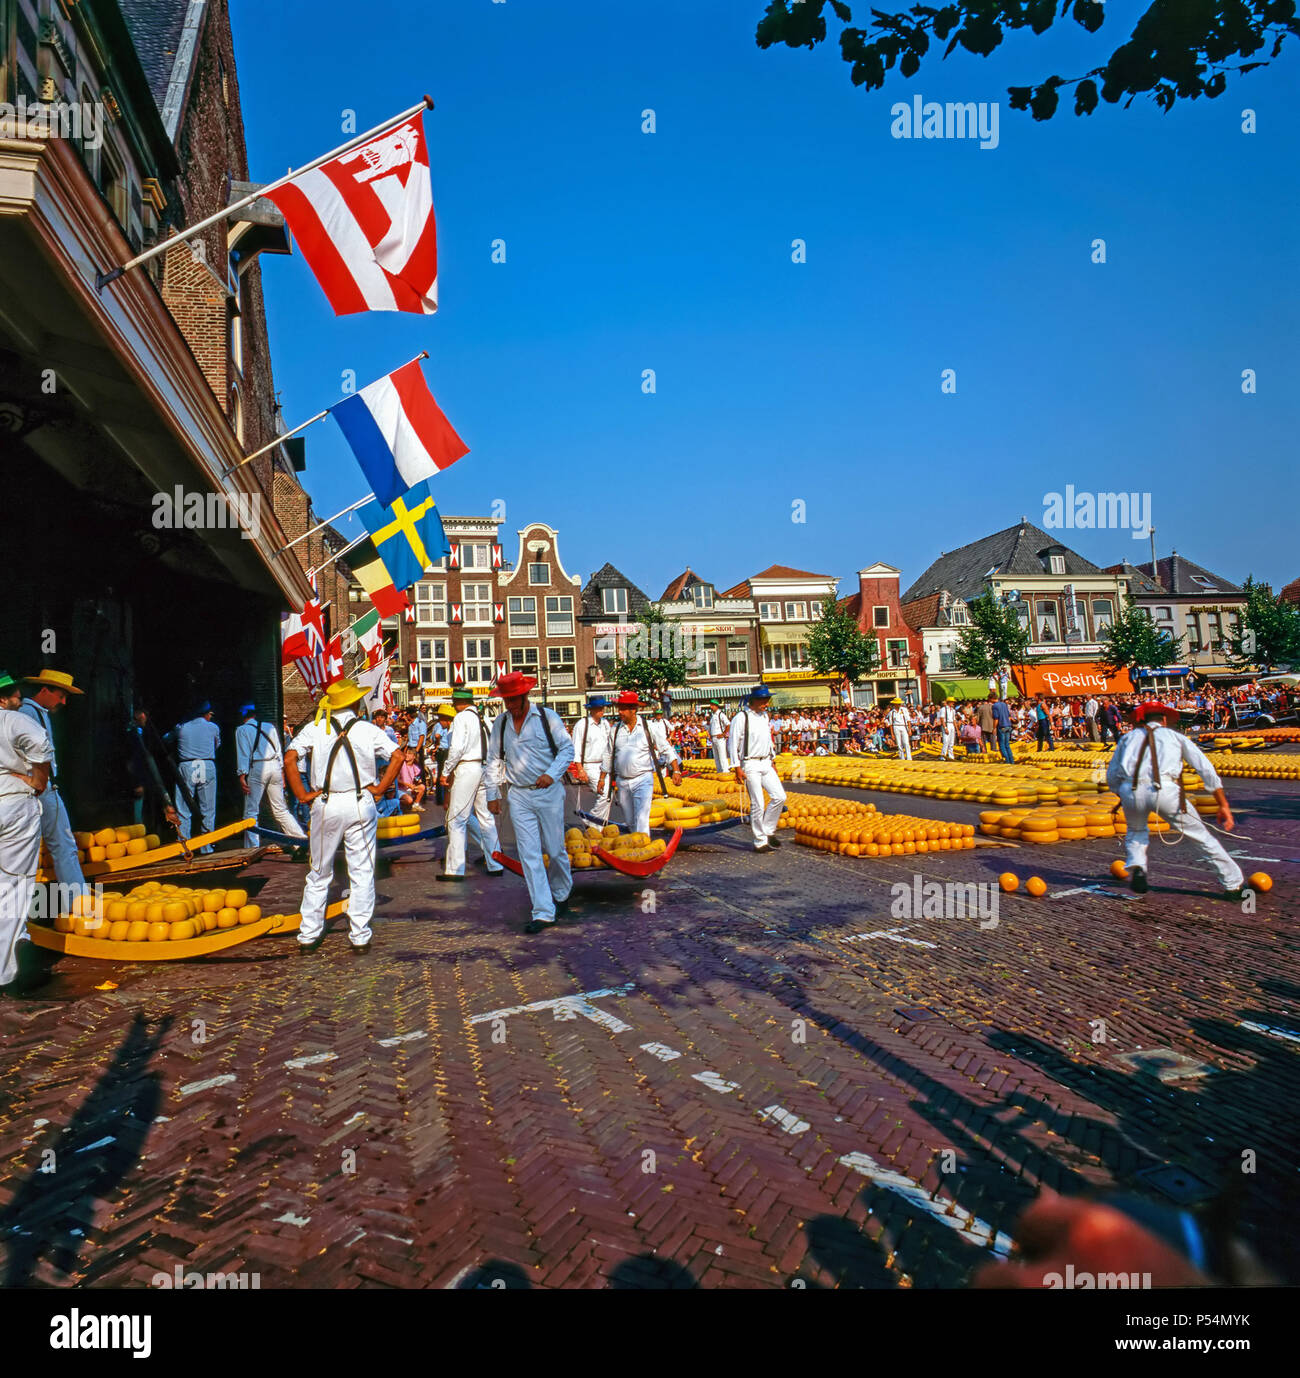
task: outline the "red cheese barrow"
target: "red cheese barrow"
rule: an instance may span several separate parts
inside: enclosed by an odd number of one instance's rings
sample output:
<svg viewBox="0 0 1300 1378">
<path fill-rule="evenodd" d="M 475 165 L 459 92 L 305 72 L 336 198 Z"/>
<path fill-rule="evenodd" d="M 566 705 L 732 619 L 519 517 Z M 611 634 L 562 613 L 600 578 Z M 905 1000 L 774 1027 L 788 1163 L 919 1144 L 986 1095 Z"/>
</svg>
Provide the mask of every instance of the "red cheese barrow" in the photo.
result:
<svg viewBox="0 0 1300 1378">
<path fill-rule="evenodd" d="M 611 869 L 633 878 L 645 878 L 659 871 L 674 855 L 680 842 L 683 830 L 678 828 L 674 832 L 663 853 L 656 857 L 641 862 L 624 859 L 599 847 L 593 847 L 591 852 Z M 518 860 L 498 851 L 493 853 L 493 859 L 518 876 L 523 876 L 523 869 Z"/>
<path fill-rule="evenodd" d="M 689 830 L 690 836 L 686 841 L 686 846 L 701 838 L 748 823 L 748 816 L 739 816 L 714 823 L 703 824 L 696 828 Z M 574 810 L 575 815 L 594 826 L 602 826 L 604 821 L 581 810 Z M 667 833 L 672 830 L 666 828 L 657 828 L 650 831 Z M 684 831 L 678 827 L 678 833 Z"/>
</svg>

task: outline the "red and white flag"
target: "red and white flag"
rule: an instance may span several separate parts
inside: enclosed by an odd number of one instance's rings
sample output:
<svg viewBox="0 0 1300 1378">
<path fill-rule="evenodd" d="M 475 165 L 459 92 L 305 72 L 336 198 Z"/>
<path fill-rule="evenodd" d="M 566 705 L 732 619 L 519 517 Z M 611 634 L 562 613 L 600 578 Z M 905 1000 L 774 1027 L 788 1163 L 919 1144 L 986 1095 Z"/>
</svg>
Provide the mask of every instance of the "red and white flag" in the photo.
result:
<svg viewBox="0 0 1300 1378">
<path fill-rule="evenodd" d="M 266 194 L 283 215 L 337 316 L 377 309 L 433 314 L 437 307 L 437 254 L 429 159 L 422 118 L 417 116 Z"/>
<path fill-rule="evenodd" d="M 343 660 L 342 633 L 330 639 L 327 647 L 325 657 L 325 681 L 327 685 L 343 678 Z"/>
</svg>

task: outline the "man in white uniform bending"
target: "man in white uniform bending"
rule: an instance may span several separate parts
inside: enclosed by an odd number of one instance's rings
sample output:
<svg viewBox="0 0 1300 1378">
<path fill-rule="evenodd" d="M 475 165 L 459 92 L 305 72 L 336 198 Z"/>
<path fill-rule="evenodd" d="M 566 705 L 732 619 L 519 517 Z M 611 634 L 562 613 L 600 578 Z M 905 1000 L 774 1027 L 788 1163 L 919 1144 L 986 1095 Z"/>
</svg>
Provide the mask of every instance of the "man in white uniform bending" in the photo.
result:
<svg viewBox="0 0 1300 1378">
<path fill-rule="evenodd" d="M 349 910 L 350 940 L 354 954 L 368 953 L 372 936 L 370 925 L 375 903 L 374 871 L 377 845 L 378 801 L 396 781 L 404 757 L 377 726 L 357 716 L 353 707 L 368 691 L 346 678 L 329 685 L 319 702 L 316 718 L 294 737 L 284 759 L 289 786 L 299 803 L 310 806 L 310 866 L 303 893 L 298 941 L 300 955 L 317 950 L 323 936 L 327 901 L 337 851 L 341 843 L 345 850 L 350 889 Z M 311 790 L 305 789 L 298 768 L 298 758 L 310 750 Z M 390 757 L 382 779 L 378 778 L 377 759 Z"/>
<path fill-rule="evenodd" d="M 1178 709 L 1169 705 L 1149 700 L 1134 710 L 1136 729 L 1122 736 L 1107 770 L 1107 783 L 1119 795 L 1127 826 L 1125 845 L 1131 888 L 1139 894 L 1148 890 L 1147 866 L 1149 837 L 1148 816 L 1152 811 L 1176 826 L 1205 856 L 1223 884 L 1226 898 L 1240 900 L 1244 879 L 1241 868 L 1207 829 L 1194 807 L 1186 803 L 1180 779 L 1184 762 L 1192 766 L 1218 801 L 1218 825 L 1229 833 L 1234 829 L 1234 818 L 1217 772 L 1198 747 L 1171 726 L 1179 720 Z"/>
<path fill-rule="evenodd" d="M 248 703 L 240 708 L 241 724 L 236 730 L 235 740 L 238 780 L 245 797 L 243 817 L 257 820 L 264 794 L 277 827 L 282 833 L 297 838 L 306 838 L 305 833 L 286 805 L 283 784 L 283 757 L 279 734 L 272 724 L 257 719 L 254 704 Z M 244 832 L 244 846 L 257 847 L 261 843 L 255 829 Z"/>
<path fill-rule="evenodd" d="M 572 874 L 564 837 L 564 775 L 574 756 L 573 742 L 557 713 L 547 707 L 529 703 L 528 694 L 537 681 L 519 672 L 509 672 L 498 679 L 496 688 L 507 709 L 494 721 L 489 739 L 488 793 L 490 813 L 500 815 L 502 785 L 510 786 L 507 803 L 531 903 L 531 918 L 524 931 L 532 935 L 555 923 L 557 910 L 566 908 L 572 887 Z"/>
<path fill-rule="evenodd" d="M 602 769 L 601 791 L 610 797 L 615 783 L 628 831 L 647 833 L 656 775 L 662 780 L 661 767 L 671 766 L 673 783 L 681 784 L 680 759 L 667 739 L 666 729 L 655 730 L 655 723 L 638 714 L 639 702 L 636 691 L 624 691 L 614 700 L 620 721 L 613 728 Z"/>
<path fill-rule="evenodd" d="M 771 697 L 770 689 L 760 685 L 749 694 L 749 704 L 735 715 L 730 726 L 729 752 L 736 780 L 747 788 L 751 806 L 751 824 L 756 852 L 766 852 L 781 845 L 776 835 L 778 822 L 786 801 L 786 794 L 773 765 L 775 751 L 767 710 Z M 763 800 L 764 789 L 769 798 L 765 809 Z"/>
<path fill-rule="evenodd" d="M 17 711 L 23 700 L 18 684 L 9 674 L 0 671 L 0 987 L 11 987 L 8 994 L 19 994 L 17 950 L 19 942 L 26 939 L 26 922 L 33 896 L 42 834 L 42 813 L 40 798 L 50 784 L 53 747 L 44 729 Z"/>
<path fill-rule="evenodd" d="M 500 848 L 495 820 L 489 808 L 485 773 L 488 731 L 474 705 L 473 691 L 462 686 L 452 692 L 453 705 L 460 705 L 451 727 L 450 742 L 444 773 L 450 784 L 446 807 L 447 844 L 443 871 L 434 878 L 441 882 L 463 882 L 465 878 L 466 840 L 471 817 L 478 819 L 478 842 L 482 849 L 489 876 L 500 876 L 504 869 L 492 857 Z"/>
<path fill-rule="evenodd" d="M 708 733 L 716 770 L 721 774 L 732 770 L 728 747 L 730 720 L 724 712 L 720 701 L 712 700 L 709 705 L 713 711 L 709 718 Z"/>
<path fill-rule="evenodd" d="M 611 801 L 609 795 L 600 791 L 599 784 L 605 757 L 609 746 L 610 728 L 603 718 L 609 702 L 603 695 L 588 700 L 586 717 L 574 727 L 573 737 L 575 757 L 570 774 L 576 785 L 575 812 L 574 823 L 581 825 L 587 824 L 587 819 L 576 816 L 577 810 L 595 817 L 603 823 L 608 822 Z"/>
</svg>

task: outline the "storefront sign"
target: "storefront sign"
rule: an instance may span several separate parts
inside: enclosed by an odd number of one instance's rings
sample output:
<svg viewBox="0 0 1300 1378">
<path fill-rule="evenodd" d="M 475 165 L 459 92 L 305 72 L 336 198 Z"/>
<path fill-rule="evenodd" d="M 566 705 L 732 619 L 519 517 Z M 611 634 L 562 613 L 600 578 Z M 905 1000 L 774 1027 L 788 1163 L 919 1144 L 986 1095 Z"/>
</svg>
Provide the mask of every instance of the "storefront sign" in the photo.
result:
<svg viewBox="0 0 1300 1378">
<path fill-rule="evenodd" d="M 768 682 L 787 682 L 813 680 L 826 677 L 813 670 L 802 670 L 800 671 L 787 671 L 766 673 L 764 679 Z"/>
<path fill-rule="evenodd" d="M 1047 662 L 1025 668 L 1024 675 L 1028 695 L 1041 694 L 1054 697 L 1091 693 L 1132 693 L 1133 686 L 1127 671 L 1122 669 L 1109 674 L 1103 666 L 1094 662 L 1054 663 Z"/>
<path fill-rule="evenodd" d="M 739 635 L 747 632 L 748 627 L 720 624 L 710 624 L 687 622 L 683 622 L 679 624 L 684 630 L 689 631 L 697 635 Z"/>
</svg>

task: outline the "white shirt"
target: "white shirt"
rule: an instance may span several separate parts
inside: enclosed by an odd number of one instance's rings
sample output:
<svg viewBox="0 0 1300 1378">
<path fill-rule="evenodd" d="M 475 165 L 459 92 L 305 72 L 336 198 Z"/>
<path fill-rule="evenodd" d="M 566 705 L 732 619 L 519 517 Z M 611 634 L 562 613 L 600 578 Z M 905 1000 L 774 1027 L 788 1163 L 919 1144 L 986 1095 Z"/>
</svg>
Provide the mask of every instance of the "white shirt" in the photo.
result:
<svg viewBox="0 0 1300 1378">
<path fill-rule="evenodd" d="M 905 727 L 910 726 L 911 719 L 905 707 L 895 707 L 889 713 L 887 719 L 892 728 Z"/>
<path fill-rule="evenodd" d="M 324 721 L 308 723 L 290 742 L 289 750 L 301 757 L 310 751 L 310 789 L 325 789 L 325 774 L 330 755 L 342 729 L 354 720 L 356 725 L 348 729 L 347 736 L 355 757 L 361 788 L 377 783 L 380 775 L 377 760 L 391 758 L 393 746 L 384 732 L 370 722 L 358 719 L 349 708 L 335 713 L 328 733 Z M 341 747 L 335 758 L 329 784 L 330 791 L 354 791 L 356 787 L 346 749 Z"/>
<path fill-rule="evenodd" d="M 602 763 L 602 771 L 621 780 L 630 780 L 653 770 L 656 760 L 662 766 L 678 760 L 677 754 L 668 742 L 663 724 L 656 724 L 638 714 L 631 728 L 627 728 L 620 720 L 611 731 L 610 738 Z"/>
<path fill-rule="evenodd" d="M 1211 763 L 1194 743 L 1177 731 L 1161 726 L 1154 730 L 1155 748 L 1162 784 L 1178 784 L 1184 762 L 1188 763 L 1200 776 L 1207 790 L 1213 792 L 1221 787 L 1221 780 Z M 1125 785 L 1132 787 L 1134 768 L 1148 734 L 1140 724 L 1136 729 L 1124 735 L 1113 753 L 1107 772 L 1107 784 L 1116 790 Z M 1153 782 L 1151 752 L 1148 747 L 1143 758 L 1138 779 L 1140 785 L 1150 786 Z"/>
<path fill-rule="evenodd" d="M 450 774 L 461 761 L 478 763 L 482 760 L 483 737 L 486 731 L 480 732 L 481 723 L 478 713 L 472 706 L 460 710 L 453 720 L 448 754 L 444 767 L 444 774 Z"/>
<path fill-rule="evenodd" d="M 748 754 L 744 756 L 744 761 L 772 759 L 775 755 L 770 721 L 766 713 L 741 709 L 731 721 L 728 746 L 731 761 L 743 764 L 744 742 L 746 722 L 749 727 L 749 743 Z"/>
<path fill-rule="evenodd" d="M 956 718 L 956 714 L 954 709 L 951 704 L 945 703 L 939 710 L 939 721 L 945 730 L 955 727 Z"/>
<path fill-rule="evenodd" d="M 493 723 L 489 744 L 489 762 L 487 770 L 488 800 L 499 798 L 502 783 L 530 788 L 543 773 L 558 781 L 574 757 L 573 741 L 559 716 L 554 711 L 530 702 L 522 729 L 517 733 L 509 711 L 502 712 Z M 543 729 L 541 714 L 546 712 L 556 750 L 552 752 Z M 503 742 L 505 755 L 502 760 Z"/>
<path fill-rule="evenodd" d="M 714 710 L 710 718 L 708 731 L 711 739 L 727 735 L 730 721 L 721 710 Z"/>
<path fill-rule="evenodd" d="M 50 713 L 32 698 L 25 698 L 17 711 L 35 724 L 45 736 L 50 753 L 44 760 L 48 760 L 51 766 L 51 781 L 56 780 L 58 773 Z"/>
<path fill-rule="evenodd" d="M 31 787 L 12 773 L 29 774 L 33 765 L 53 761 L 53 747 L 45 731 L 31 719 L 31 715 L 16 711 L 0 710 L 0 796 L 17 795 L 33 796 Z"/>
<path fill-rule="evenodd" d="M 580 764 L 601 766 L 608 751 L 611 731 L 610 724 L 602 718 L 599 722 L 588 716 L 575 726 L 573 737 L 575 748 L 575 758 Z"/>
<path fill-rule="evenodd" d="M 220 731 L 216 724 L 205 717 L 200 716 L 179 725 L 174 733 L 179 759 L 183 761 L 192 760 L 214 760 L 221 740 Z"/>
<path fill-rule="evenodd" d="M 283 761 L 279 734 L 271 724 L 254 720 L 242 724 L 236 729 L 235 738 L 237 765 L 237 775 L 248 775 L 252 761 Z M 259 725 L 261 730 L 259 739 L 258 734 Z"/>
<path fill-rule="evenodd" d="M 1090 698 L 1086 701 L 1084 710 L 1085 714 L 1088 718 L 1095 718 L 1099 708 L 1099 702 L 1094 698 Z"/>
</svg>

